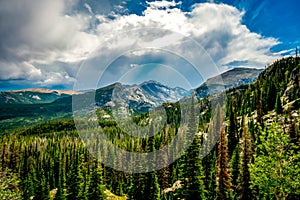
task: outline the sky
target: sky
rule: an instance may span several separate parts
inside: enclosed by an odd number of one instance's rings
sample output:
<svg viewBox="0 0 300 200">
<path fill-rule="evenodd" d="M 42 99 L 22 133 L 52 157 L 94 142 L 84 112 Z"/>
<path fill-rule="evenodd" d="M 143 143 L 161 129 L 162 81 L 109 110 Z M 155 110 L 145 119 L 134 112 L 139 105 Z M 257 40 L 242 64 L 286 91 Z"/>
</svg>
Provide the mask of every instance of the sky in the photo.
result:
<svg viewBox="0 0 300 200">
<path fill-rule="evenodd" d="M 295 0 L 206 0 L 164 1 L 110 0 L 0 0 L 0 90 L 21 89 L 35 87 L 41 87 L 53 89 L 87 89 L 96 88 L 116 82 L 128 84 L 140 83 L 152 79 L 173 87 L 178 86 L 188 89 L 195 88 L 208 78 L 233 68 L 240 67 L 263 68 L 283 56 L 294 56 L 295 48 L 300 46 L 300 15 L 298 11 L 299 3 Z"/>
</svg>

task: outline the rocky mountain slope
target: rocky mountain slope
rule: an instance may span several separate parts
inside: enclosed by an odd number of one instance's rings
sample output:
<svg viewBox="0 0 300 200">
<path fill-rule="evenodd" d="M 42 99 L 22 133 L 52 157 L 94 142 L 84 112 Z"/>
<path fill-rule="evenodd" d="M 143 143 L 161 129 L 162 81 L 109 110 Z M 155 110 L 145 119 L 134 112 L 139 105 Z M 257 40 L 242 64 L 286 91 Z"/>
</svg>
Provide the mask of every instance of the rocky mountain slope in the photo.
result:
<svg viewBox="0 0 300 200">
<path fill-rule="evenodd" d="M 210 95 L 221 91 L 221 90 L 228 89 L 242 85 L 245 85 L 251 83 L 256 80 L 256 79 L 263 70 L 264 69 L 246 68 L 234 68 L 219 75 L 211 78 L 197 88 L 195 89 L 196 93 L 199 98 L 203 98 Z"/>
</svg>

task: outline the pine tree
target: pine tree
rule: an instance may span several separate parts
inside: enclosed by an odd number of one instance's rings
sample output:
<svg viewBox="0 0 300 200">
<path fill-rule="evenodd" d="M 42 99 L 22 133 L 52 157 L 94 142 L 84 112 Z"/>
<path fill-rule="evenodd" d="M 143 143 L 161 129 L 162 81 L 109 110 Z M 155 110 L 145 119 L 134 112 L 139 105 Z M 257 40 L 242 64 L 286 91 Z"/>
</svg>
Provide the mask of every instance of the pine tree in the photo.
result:
<svg viewBox="0 0 300 200">
<path fill-rule="evenodd" d="M 267 88 L 266 95 L 263 96 L 264 108 L 263 106 L 264 113 L 268 113 L 267 112 L 274 109 L 275 107 L 276 99 L 276 95 L 277 93 L 275 84 L 273 80 L 271 80 L 267 82 L 266 85 Z"/>
<path fill-rule="evenodd" d="M 251 192 L 250 185 L 250 177 L 249 164 L 252 163 L 253 152 L 252 139 L 247 127 L 247 118 L 244 120 L 242 136 L 240 143 L 241 151 L 241 161 L 239 167 L 240 175 L 238 180 L 238 184 L 239 198 L 244 200 L 253 199 L 252 190 Z"/>
<path fill-rule="evenodd" d="M 261 85 L 259 81 L 257 81 L 256 84 L 256 103 L 257 119 L 258 125 L 262 127 L 262 128 L 264 127 L 263 120 L 263 109 L 261 92 L 260 85 Z"/>
<path fill-rule="evenodd" d="M 195 97 L 193 93 L 191 96 L 191 101 L 188 107 L 188 111 L 186 113 L 187 119 L 185 122 L 185 127 L 187 127 L 186 131 L 184 131 L 183 137 L 181 139 L 179 143 L 181 144 L 187 141 L 191 141 L 191 144 L 184 154 L 176 161 L 176 165 L 171 165 L 175 167 L 174 173 L 177 178 L 173 179 L 173 183 L 180 181 L 181 187 L 176 189 L 176 190 L 172 195 L 172 199 L 206 199 L 206 193 L 205 186 L 203 181 L 204 177 L 202 165 L 202 161 L 200 158 L 201 136 L 196 133 L 197 124 L 196 120 L 195 103 Z"/>
<path fill-rule="evenodd" d="M 201 161 L 199 157 L 200 146 L 201 144 L 200 136 L 196 135 L 193 142 L 189 148 L 187 155 L 187 168 L 186 170 L 189 175 L 185 178 L 187 179 L 185 187 L 186 193 L 187 191 L 186 199 L 206 199 L 206 192 L 205 186 L 203 181 L 204 177 L 203 169 Z"/>
<path fill-rule="evenodd" d="M 281 94 L 277 93 L 276 98 L 275 110 L 277 114 L 281 114 L 283 109 L 282 106 L 281 102 L 280 95 Z"/>
<path fill-rule="evenodd" d="M 188 149 L 186 155 L 186 167 L 184 175 L 185 180 L 184 185 L 184 198 L 187 199 L 196 199 L 194 200 L 201 199 L 206 199 L 206 191 L 204 186 L 205 186 L 203 181 L 204 177 L 202 165 L 202 162 L 199 157 L 199 154 L 201 146 L 201 140 L 200 135 L 196 134 L 196 124 L 197 126 L 196 119 L 194 95 L 192 95 L 191 101 L 191 105 L 188 122 L 188 127 L 187 134 L 189 138 L 193 138 L 193 142 L 192 143 Z M 194 136 L 195 137 L 190 137 L 190 136 Z"/>
<path fill-rule="evenodd" d="M 229 156 L 230 158 L 238 142 L 238 140 L 237 119 L 236 115 L 237 111 L 234 109 L 234 105 L 232 103 L 229 108 L 230 108 L 229 114 L 229 118 L 228 135 L 228 148 Z"/>
<path fill-rule="evenodd" d="M 80 157 L 79 152 L 76 152 L 75 159 L 72 164 L 71 167 L 70 171 L 68 172 L 67 187 L 68 196 L 67 196 L 69 200 L 80 199 L 82 199 L 84 194 L 83 193 L 83 186 L 82 184 L 84 181 L 81 169 L 81 164 L 83 163 L 79 162 L 82 160 L 78 157 Z"/>
<path fill-rule="evenodd" d="M 132 199 L 137 199 L 145 197 L 144 189 L 145 181 L 145 173 L 134 173 L 131 177 L 132 180 L 131 183 L 129 191 L 129 198 Z M 141 168 L 141 162 L 138 162 L 141 157 L 140 154 L 136 154 L 137 158 L 135 158 L 133 162 L 134 162 L 136 166 Z"/>
<path fill-rule="evenodd" d="M 148 200 L 152 200 L 159 199 L 160 197 L 160 190 L 157 176 L 156 171 L 152 171 L 144 174 L 145 180 L 144 191 L 144 195 L 143 199 Z M 155 147 L 154 136 L 150 137 L 149 136 L 148 145 L 148 152 L 153 152 L 155 151 Z M 155 168 L 156 160 L 155 154 L 150 154 L 151 156 L 148 161 L 152 161 L 150 166 L 153 170 Z M 149 132 L 151 133 L 148 135 L 154 135 L 154 129 L 153 124 L 151 124 Z"/>
<path fill-rule="evenodd" d="M 162 189 L 168 188 L 170 186 L 171 180 L 171 170 L 172 172 L 171 166 L 173 165 L 170 165 L 166 166 L 168 163 L 169 160 L 172 155 L 172 150 L 170 151 L 165 151 L 163 155 L 159 156 L 156 161 L 157 162 L 160 164 L 167 167 L 163 167 L 163 168 L 158 170 L 157 173 L 159 184 Z M 160 148 L 162 148 L 166 145 L 165 144 L 169 142 L 169 137 L 173 137 L 168 135 L 171 133 L 170 128 L 166 128 L 163 130 L 164 138 L 164 142 L 162 143 L 160 143 Z"/>
<path fill-rule="evenodd" d="M 210 120 L 209 126 L 207 132 L 203 138 L 204 141 L 201 150 L 201 154 L 203 155 L 207 155 L 202 160 L 203 165 L 204 169 L 205 178 L 204 179 L 205 188 L 206 188 L 208 192 L 207 197 L 209 199 L 214 199 L 217 197 L 217 193 L 216 189 L 217 185 L 216 180 L 217 172 L 216 165 L 216 161 L 218 156 L 217 151 L 217 145 L 215 145 L 219 139 L 220 131 L 221 124 L 223 123 L 223 119 L 219 104 L 216 108 L 213 114 L 213 116 Z"/>
<path fill-rule="evenodd" d="M 97 200 L 104 199 L 104 189 L 102 173 L 101 164 L 100 166 L 95 158 L 93 161 L 92 169 L 89 181 L 88 188 L 87 198 L 90 199 Z"/>
<path fill-rule="evenodd" d="M 23 199 L 25 200 L 29 199 L 34 196 L 34 187 L 32 179 L 32 174 L 31 172 L 29 159 L 30 151 L 29 153 L 30 146 L 26 147 L 25 147 L 24 153 L 23 155 L 23 159 L 20 172 L 21 183 L 21 187 L 23 192 Z"/>
<path fill-rule="evenodd" d="M 237 199 L 237 191 L 236 193 L 238 186 L 238 179 L 240 175 L 239 169 L 240 155 L 239 149 L 239 145 L 237 145 L 236 148 L 233 153 L 231 160 L 231 168 L 230 166 L 231 172 L 232 184 L 234 192 L 233 197 L 233 199 Z"/>
<path fill-rule="evenodd" d="M 220 136 L 218 147 L 218 155 L 216 164 L 217 174 L 217 199 L 223 200 L 225 199 L 229 199 L 230 192 L 231 188 L 231 184 L 230 180 L 231 176 L 229 170 L 228 156 L 227 143 L 227 139 L 225 134 L 224 125 L 220 123 L 220 130 L 219 128 Z M 223 117 L 221 113 L 220 113 L 219 117 L 219 121 L 223 123 Z M 219 113 L 221 109 L 219 105 L 218 106 Z"/>
</svg>

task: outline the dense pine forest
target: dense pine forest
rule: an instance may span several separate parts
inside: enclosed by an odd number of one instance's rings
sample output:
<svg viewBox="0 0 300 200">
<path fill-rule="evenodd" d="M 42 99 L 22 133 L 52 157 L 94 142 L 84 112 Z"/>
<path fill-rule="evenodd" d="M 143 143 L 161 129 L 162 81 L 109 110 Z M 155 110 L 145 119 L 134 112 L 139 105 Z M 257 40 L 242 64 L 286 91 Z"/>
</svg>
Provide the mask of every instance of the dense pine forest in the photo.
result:
<svg viewBox="0 0 300 200">
<path fill-rule="evenodd" d="M 193 101 L 189 115 L 189 121 L 194 122 L 197 118 L 197 127 L 188 126 L 183 129 L 179 127 L 180 115 L 177 103 L 164 103 L 163 107 L 167 113 L 167 122 L 162 130 L 158 131 L 152 137 L 144 138 L 133 137 L 126 134 L 110 119 L 103 119 L 99 116 L 99 123 L 110 140 L 115 145 L 132 152 L 151 152 L 161 148 L 170 142 L 178 133 L 195 134 L 194 139 L 185 153 L 178 159 L 166 167 L 158 170 L 145 173 L 129 173 L 115 170 L 98 161 L 85 147 L 77 132 L 73 119 L 66 119 L 48 122 L 19 129 L 0 135 L 0 199 L 7 199 L 41 200 L 48 199 L 63 200 L 70 199 L 74 200 L 93 199 L 143 199 L 147 200 L 164 199 L 184 199 L 188 200 L 205 199 L 300 199 L 300 133 L 299 128 L 300 116 L 300 59 L 291 57 L 276 61 L 262 72 L 254 83 L 243 85 L 226 91 L 226 105 L 219 105 L 218 110 L 225 110 L 225 116 L 218 112 L 212 117 L 223 123 L 214 125 L 215 134 L 220 138 L 217 143 L 206 157 L 200 158 L 199 153 L 201 148 L 206 148 L 203 144 L 203 138 L 208 131 L 208 125 L 211 121 L 211 110 L 209 102 L 210 96 Z M 133 117 L 136 124 L 142 124 L 148 117 L 147 112 Z M 119 158 L 112 158 L 112 165 L 122 165 L 123 160 Z M 154 162 L 167 162 L 168 158 L 153 158 Z M 98 152 L 100 157 L 106 156 L 109 152 Z M 94 140 L 92 146 L 97 149 L 98 142 Z M 132 161 L 135 165 L 139 165 L 133 157 Z M 195 112 L 195 107 L 199 108 L 200 112 Z M 172 151 L 167 154 L 172 156 Z M 154 131 L 155 127 L 149 130 Z M 179 147 L 175 146 L 174 151 Z"/>
</svg>

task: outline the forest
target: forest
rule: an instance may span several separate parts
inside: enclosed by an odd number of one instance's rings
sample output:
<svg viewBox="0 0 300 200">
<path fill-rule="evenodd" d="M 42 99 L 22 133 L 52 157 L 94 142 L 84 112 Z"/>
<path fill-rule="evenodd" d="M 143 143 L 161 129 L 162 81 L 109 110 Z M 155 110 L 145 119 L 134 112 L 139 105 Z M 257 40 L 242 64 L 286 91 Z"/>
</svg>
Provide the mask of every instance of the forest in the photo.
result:
<svg viewBox="0 0 300 200">
<path fill-rule="evenodd" d="M 300 117 L 300 60 L 296 57 L 289 57 L 276 61 L 265 69 L 253 83 L 226 90 L 225 94 L 226 104 L 217 106 L 217 112 L 212 116 L 210 101 L 211 96 L 201 99 L 192 98 L 187 122 L 184 127 L 180 127 L 180 105 L 176 103 L 166 103 L 162 105 L 167 114 L 167 122 L 162 129 L 157 131 L 154 123 L 150 129 L 152 137 L 133 137 L 123 132 L 113 120 L 99 118 L 98 124 L 103 128 L 103 132 L 113 145 L 131 152 L 140 152 L 144 153 L 156 151 L 170 143 L 175 136 L 179 136 L 183 143 L 193 136 L 190 146 L 180 157 L 170 164 L 160 169 L 143 173 L 133 173 L 121 171 L 101 163 L 99 158 L 111 155 L 110 148 L 99 148 L 104 142 L 96 139 L 83 142 L 78 133 L 73 118 L 46 122 L 28 127 L 19 128 L 0 135 L 0 199 L 6 200 L 10 199 L 39 200 L 49 199 L 53 200 L 116 199 L 170 200 L 181 199 L 191 200 L 204 199 L 292 199 L 300 199 L 300 133 L 299 129 Z M 180 149 L 180 145 L 174 145 L 171 151 L 166 152 L 165 156 L 151 158 L 152 164 L 168 162 Z M 212 141 L 216 136 L 218 140 L 208 155 L 200 157 L 199 152 L 207 147 L 203 142 L 208 133 L 215 133 L 209 137 Z M 146 112 L 132 117 L 136 124 L 143 125 L 149 116 Z M 118 166 L 123 164 L 125 158 L 119 157 L 111 157 L 111 166 Z M 137 166 L 142 158 L 132 157 L 130 161 Z M 210 125 L 212 118 L 217 122 L 223 122 Z M 96 155 L 91 153 L 86 145 L 92 148 Z M 189 124 L 197 123 L 196 127 Z M 101 114 L 100 108 L 96 113 Z"/>
</svg>

